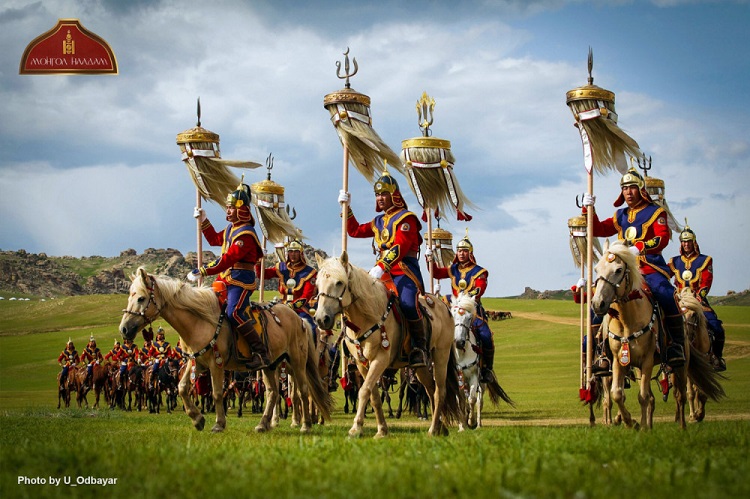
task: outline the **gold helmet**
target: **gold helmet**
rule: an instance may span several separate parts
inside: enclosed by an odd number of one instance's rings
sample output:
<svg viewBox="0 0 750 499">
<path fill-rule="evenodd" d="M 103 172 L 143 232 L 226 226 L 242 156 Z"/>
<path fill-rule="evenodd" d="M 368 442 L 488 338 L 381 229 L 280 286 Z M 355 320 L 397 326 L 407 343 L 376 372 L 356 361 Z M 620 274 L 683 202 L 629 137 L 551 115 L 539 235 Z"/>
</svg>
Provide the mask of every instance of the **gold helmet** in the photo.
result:
<svg viewBox="0 0 750 499">
<path fill-rule="evenodd" d="M 300 251 L 300 252 L 304 251 L 304 249 L 303 245 L 300 241 L 295 239 L 289 243 L 287 247 L 287 251 Z"/>
<path fill-rule="evenodd" d="M 469 251 L 469 252 L 473 252 L 473 245 L 469 239 L 468 235 L 463 238 L 457 243 L 456 248 L 457 252 L 460 249 L 465 249 Z"/>
<path fill-rule="evenodd" d="M 697 242 L 696 235 L 692 229 L 687 224 L 687 219 L 686 224 L 684 228 L 681 232 L 679 238 L 680 242 L 689 241 Z"/>
<path fill-rule="evenodd" d="M 631 185 L 637 185 L 642 190 L 645 186 L 645 182 L 642 176 L 638 172 L 635 168 L 631 167 L 622 177 L 620 181 L 620 187 Z"/>
<path fill-rule="evenodd" d="M 374 185 L 374 190 L 375 194 L 389 193 L 394 207 L 401 208 L 407 208 L 406 203 L 400 191 L 399 186 L 395 178 L 385 169 L 377 180 Z M 378 208 L 376 202 L 376 211 L 380 211 Z"/>
</svg>

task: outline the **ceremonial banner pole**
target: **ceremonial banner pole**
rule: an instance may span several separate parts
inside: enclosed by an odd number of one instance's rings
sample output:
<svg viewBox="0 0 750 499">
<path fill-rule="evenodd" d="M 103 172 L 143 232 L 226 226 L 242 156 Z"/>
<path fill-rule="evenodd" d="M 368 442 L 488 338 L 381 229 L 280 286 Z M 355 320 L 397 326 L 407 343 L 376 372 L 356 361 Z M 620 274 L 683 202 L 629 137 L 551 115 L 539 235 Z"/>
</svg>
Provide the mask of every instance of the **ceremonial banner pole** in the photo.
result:
<svg viewBox="0 0 750 499">
<path fill-rule="evenodd" d="M 266 247 L 268 240 L 278 246 L 284 243 L 286 238 L 299 239 L 303 238 L 301 230 L 294 225 L 284 200 L 284 187 L 271 179 L 271 172 L 274 166 L 274 158 L 270 153 L 266 160 L 267 178 L 251 185 L 251 196 L 252 202 L 255 206 L 259 224 L 263 235 L 262 244 L 262 255 L 259 281 L 261 288 L 259 295 L 263 302 L 265 282 L 265 265 Z"/>
<path fill-rule="evenodd" d="M 182 160 L 186 165 L 196 188 L 196 208 L 202 209 L 202 198 L 209 200 L 223 206 L 229 193 L 233 192 L 240 181 L 227 167 L 244 168 L 256 168 L 262 166 L 257 162 L 225 160 L 221 158 L 219 143 L 220 139 L 218 134 L 201 127 L 201 113 L 200 98 L 197 102 L 197 123 L 195 127 L 177 134 L 176 141 L 182 152 Z M 197 221 L 197 267 L 202 266 L 202 239 L 201 222 L 200 217 Z M 198 282 L 202 285 L 202 276 Z"/>
<path fill-rule="evenodd" d="M 624 174 L 627 169 L 626 153 L 637 158 L 640 154 L 638 143 L 618 127 L 615 109 L 615 94 L 593 84 L 593 52 L 589 47 L 588 62 L 588 84 L 566 92 L 566 103 L 571 109 L 582 141 L 584 157 L 584 165 L 587 172 L 587 194 L 593 198 L 594 192 L 593 171 L 604 173 L 614 168 Z M 586 232 L 587 237 L 586 266 L 586 298 L 590 298 L 592 294 L 594 239 L 593 230 L 594 212 L 593 205 L 586 208 L 587 223 Z M 580 390 L 581 400 L 587 403 L 592 402 L 591 380 L 593 349 L 591 306 L 586 306 L 586 332 L 587 340 L 586 363 L 586 388 Z"/>
<path fill-rule="evenodd" d="M 344 52 L 344 75 L 341 74 L 341 63 L 336 61 L 337 78 L 345 80 L 345 88 L 324 96 L 324 107 L 329 111 L 331 120 L 343 147 L 343 163 L 342 188 L 344 192 L 349 192 L 349 172 L 348 167 L 350 162 L 371 184 L 377 177 L 379 166 L 386 162 L 403 175 L 404 171 L 399 158 L 381 138 L 373 128 L 370 107 L 370 97 L 352 89 L 349 79 L 358 73 L 357 59 L 353 57 L 353 71 L 350 72 L 349 49 Z M 347 250 L 347 218 L 349 202 L 341 202 L 342 252 Z M 341 355 L 342 378 L 346 368 L 345 355 Z M 342 322 L 341 337 L 346 329 Z"/>
<path fill-rule="evenodd" d="M 455 211 L 459 221 L 469 221 L 472 217 L 464 212 L 464 204 L 471 205 L 462 191 L 453 171 L 455 159 L 450 148 L 450 141 L 433 137 L 431 127 L 434 121 L 435 100 L 428 95 L 425 90 L 416 104 L 418 124 L 423 136 L 402 141 L 402 151 L 400 157 L 406 168 L 409 185 L 423 209 L 422 220 L 428 223 L 427 242 L 428 248 L 432 251 L 433 244 L 432 223 L 433 214 L 440 217 L 440 212 Z M 433 260 L 427 262 L 430 275 L 430 292 L 434 293 L 434 275 Z"/>
</svg>

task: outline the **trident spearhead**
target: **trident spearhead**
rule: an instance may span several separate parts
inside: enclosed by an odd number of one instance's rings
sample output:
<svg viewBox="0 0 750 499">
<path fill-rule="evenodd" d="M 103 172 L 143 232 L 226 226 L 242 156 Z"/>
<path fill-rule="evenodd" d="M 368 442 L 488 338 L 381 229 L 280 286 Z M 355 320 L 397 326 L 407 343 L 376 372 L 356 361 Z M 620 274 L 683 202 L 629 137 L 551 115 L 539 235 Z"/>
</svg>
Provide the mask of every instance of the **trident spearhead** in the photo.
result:
<svg viewBox="0 0 750 499">
<path fill-rule="evenodd" d="M 416 106 L 418 117 L 418 123 L 424 137 L 428 137 L 432 134 L 430 128 L 434 121 L 434 112 L 435 102 L 434 98 L 429 97 L 425 90 L 416 104 Z"/>
<path fill-rule="evenodd" d="M 274 159 L 271 152 L 269 155 L 266 160 L 267 178 L 267 180 L 271 181 L 271 171 L 274 165 L 273 164 Z"/>
<path fill-rule="evenodd" d="M 341 72 L 341 65 L 340 60 L 336 62 L 337 71 L 336 74 L 339 79 L 345 79 L 345 88 L 351 88 L 349 78 L 354 76 L 358 71 L 358 65 L 356 59 L 357 58 L 353 58 L 354 71 L 350 73 L 350 66 L 348 54 L 349 54 L 349 46 L 343 54 L 345 56 L 345 60 L 344 65 L 345 73 L 342 77 Z"/>
<path fill-rule="evenodd" d="M 197 126 L 200 127 L 201 125 L 201 120 L 200 122 L 201 116 L 201 110 L 200 101 L 200 97 L 198 97 L 197 102 L 197 117 L 198 121 L 197 122 Z"/>
<path fill-rule="evenodd" d="M 588 83 L 589 85 L 593 85 L 593 81 L 594 81 L 592 74 L 593 68 L 593 52 L 591 47 L 589 47 L 588 60 L 588 72 L 589 76 L 588 79 Z"/>
</svg>

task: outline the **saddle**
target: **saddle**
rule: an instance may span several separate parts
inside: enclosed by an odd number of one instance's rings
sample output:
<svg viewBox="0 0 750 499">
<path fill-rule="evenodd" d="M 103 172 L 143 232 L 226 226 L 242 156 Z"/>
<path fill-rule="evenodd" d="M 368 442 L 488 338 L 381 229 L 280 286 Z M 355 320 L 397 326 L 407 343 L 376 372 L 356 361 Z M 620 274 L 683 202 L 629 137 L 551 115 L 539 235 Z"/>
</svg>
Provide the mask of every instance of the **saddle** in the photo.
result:
<svg viewBox="0 0 750 499">
<path fill-rule="evenodd" d="M 268 318 L 265 312 L 268 311 L 278 324 L 280 322 L 271 309 L 273 305 L 269 303 L 263 304 L 252 302 L 248 309 L 250 319 L 249 320 L 253 328 L 266 346 L 268 349 L 268 337 L 267 328 Z M 232 340 L 229 346 L 229 354 L 230 358 L 235 360 L 239 363 L 244 364 L 252 360 L 252 352 L 246 340 L 235 328 L 230 326 Z M 224 314 L 223 308 L 221 313 Z"/>
<path fill-rule="evenodd" d="M 397 345 L 398 349 L 396 358 L 403 362 L 408 362 L 410 354 L 412 350 L 411 334 L 407 319 L 404 316 L 398 301 L 395 301 L 393 308 L 394 318 L 397 320 L 403 332 L 400 345 Z M 421 313 L 421 320 L 424 326 L 426 334 L 426 344 L 430 346 L 432 333 L 432 322 L 433 316 L 429 309 L 435 307 L 435 301 L 433 297 L 425 294 L 419 296 L 424 298 L 425 305 L 420 301 L 417 302 Z"/>
</svg>

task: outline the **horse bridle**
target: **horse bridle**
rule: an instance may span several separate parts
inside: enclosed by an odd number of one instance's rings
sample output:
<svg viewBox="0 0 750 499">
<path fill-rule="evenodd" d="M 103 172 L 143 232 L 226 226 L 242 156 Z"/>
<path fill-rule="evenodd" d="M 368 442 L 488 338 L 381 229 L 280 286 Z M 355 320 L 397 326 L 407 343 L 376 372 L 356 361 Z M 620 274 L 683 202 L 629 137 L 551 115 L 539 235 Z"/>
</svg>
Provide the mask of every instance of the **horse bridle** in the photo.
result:
<svg viewBox="0 0 750 499">
<path fill-rule="evenodd" d="M 614 301 L 616 304 L 622 297 L 618 295 L 617 291 L 619 291 L 620 287 L 624 282 L 627 286 L 630 280 L 630 271 L 627 267 L 623 274 L 618 282 L 614 282 L 602 276 L 597 277 L 596 281 L 594 283 L 595 286 L 600 280 L 613 287 L 615 291 L 616 297 Z"/>
<path fill-rule="evenodd" d="M 155 299 L 154 291 L 157 285 L 154 276 L 149 276 L 151 279 L 151 286 L 146 285 L 144 284 L 149 292 L 149 299 L 142 311 L 138 312 L 127 309 L 123 309 L 123 313 L 139 316 L 144 319 L 144 325 L 146 324 L 150 325 L 159 315 L 162 308 L 158 304 Z M 156 309 L 156 313 L 151 317 L 147 316 L 146 313 L 152 303 Z"/>
<path fill-rule="evenodd" d="M 343 313 L 345 308 L 347 308 L 357 301 L 358 297 L 355 297 L 351 292 L 351 291 L 347 282 L 347 286 L 343 290 L 340 296 L 335 296 L 321 291 L 320 290 L 316 296 L 316 303 L 320 296 L 332 299 L 338 301 L 340 309 L 339 313 Z M 343 298 L 348 290 L 352 298 L 348 305 L 343 305 Z M 351 277 L 350 276 L 350 268 L 348 265 L 346 269 L 347 278 Z"/>
</svg>

